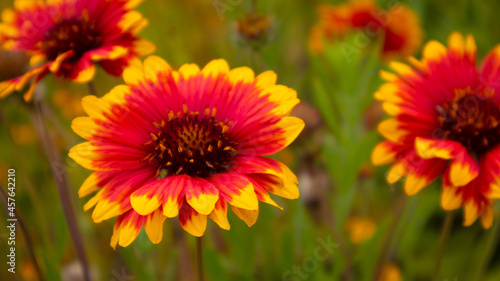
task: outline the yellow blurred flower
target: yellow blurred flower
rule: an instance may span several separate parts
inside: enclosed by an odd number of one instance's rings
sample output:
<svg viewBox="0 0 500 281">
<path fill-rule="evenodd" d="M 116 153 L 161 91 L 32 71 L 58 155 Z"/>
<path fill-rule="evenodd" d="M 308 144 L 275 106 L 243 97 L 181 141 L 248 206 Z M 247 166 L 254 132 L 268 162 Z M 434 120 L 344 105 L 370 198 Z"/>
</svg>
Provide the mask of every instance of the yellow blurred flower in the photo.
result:
<svg viewBox="0 0 500 281">
<path fill-rule="evenodd" d="M 399 281 L 403 280 L 401 272 L 399 268 L 396 264 L 392 263 L 387 263 L 389 264 L 385 264 L 382 270 L 382 272 L 380 276 L 379 281 Z"/>
<path fill-rule="evenodd" d="M 28 145 L 34 143 L 36 139 L 36 133 L 34 129 L 31 125 L 23 124 L 19 125 L 14 125 L 10 127 L 12 137 L 15 143 L 19 145 Z"/>
<path fill-rule="evenodd" d="M 52 99 L 53 103 L 59 108 L 60 108 L 62 113 L 65 118 L 71 119 L 77 116 L 80 116 L 84 114 L 84 111 L 81 102 L 82 96 L 73 94 L 68 90 L 59 90 L 54 93 Z"/>
<path fill-rule="evenodd" d="M 376 225 L 375 221 L 371 218 L 367 217 L 351 216 L 346 223 L 346 231 L 348 232 L 350 240 L 355 244 L 359 244 L 364 242 L 370 239 L 374 234 L 376 229 Z"/>
</svg>

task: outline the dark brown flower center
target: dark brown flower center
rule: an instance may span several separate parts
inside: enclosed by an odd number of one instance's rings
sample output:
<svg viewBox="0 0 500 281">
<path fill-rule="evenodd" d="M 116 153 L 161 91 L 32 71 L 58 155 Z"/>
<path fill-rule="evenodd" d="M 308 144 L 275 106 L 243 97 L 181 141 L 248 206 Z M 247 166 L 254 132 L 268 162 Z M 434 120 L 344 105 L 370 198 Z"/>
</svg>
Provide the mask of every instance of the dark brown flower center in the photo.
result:
<svg viewBox="0 0 500 281">
<path fill-rule="evenodd" d="M 157 177 L 161 177 L 184 174 L 206 178 L 212 174 L 225 172 L 229 168 L 230 162 L 230 158 L 236 154 L 235 148 L 237 144 L 231 141 L 227 134 L 231 122 L 225 121 L 219 121 L 215 120 L 215 110 L 206 109 L 204 115 L 197 112 L 187 112 L 185 105 L 184 115 L 178 114 L 176 115 L 170 110 L 168 120 L 163 120 L 159 123 L 153 123 L 158 130 L 158 133 L 150 133 L 152 140 L 145 144 L 151 152 L 144 160 L 147 161 L 157 169 Z"/>
<path fill-rule="evenodd" d="M 88 17 L 84 17 L 81 19 L 70 19 L 64 20 L 58 23 L 45 34 L 45 40 L 40 43 L 40 49 L 44 51 L 48 60 L 54 60 L 61 54 L 70 50 L 74 51 L 73 59 L 76 60 L 80 59 L 84 53 L 99 46 L 100 42 L 100 34 L 96 29 L 94 24 L 89 22 Z"/>
<path fill-rule="evenodd" d="M 458 94 L 455 99 L 438 108 L 440 115 L 439 120 L 443 130 L 442 138 L 457 141 L 464 145 L 467 150 L 477 156 L 480 156 L 487 152 L 495 146 L 500 143 L 500 109 L 498 105 L 494 103 L 490 95 L 480 96 L 466 89 L 462 94 Z"/>
</svg>

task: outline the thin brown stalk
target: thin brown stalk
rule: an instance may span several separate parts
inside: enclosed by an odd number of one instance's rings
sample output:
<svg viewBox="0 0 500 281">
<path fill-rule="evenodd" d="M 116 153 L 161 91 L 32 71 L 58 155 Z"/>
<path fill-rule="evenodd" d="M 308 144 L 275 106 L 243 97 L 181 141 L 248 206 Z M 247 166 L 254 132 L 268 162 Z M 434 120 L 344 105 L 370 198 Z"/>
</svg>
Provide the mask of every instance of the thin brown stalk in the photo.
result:
<svg viewBox="0 0 500 281">
<path fill-rule="evenodd" d="M 495 223 L 489 234 L 488 241 L 486 247 L 483 251 L 483 255 L 479 260 L 478 266 L 475 272 L 473 280 L 483 280 L 483 276 L 498 246 L 500 238 L 500 219 L 496 218 L 497 221 Z"/>
<path fill-rule="evenodd" d="M 328 224 L 331 232 L 336 242 L 339 246 L 340 252 L 344 260 L 346 265 L 346 269 L 344 273 L 344 280 L 349 281 L 353 279 L 353 273 L 351 261 L 351 256 L 344 239 L 338 232 L 335 226 L 337 225 L 335 220 L 334 213 L 327 201 L 328 200 L 324 200 L 325 212 L 325 217 Z"/>
<path fill-rule="evenodd" d="M 252 0 L 252 11 L 255 15 L 256 14 L 258 10 L 257 7 L 258 7 L 257 4 L 258 0 Z"/>
<path fill-rule="evenodd" d="M 395 216 L 392 222 L 388 232 L 383 243 L 376 265 L 374 273 L 372 280 L 375 281 L 379 280 L 383 268 L 390 254 L 391 243 L 393 239 L 394 234 L 402 216 L 404 208 L 405 208 L 407 200 L 407 196 L 403 194 L 396 207 L 394 211 Z"/>
<path fill-rule="evenodd" d="M 198 281 L 203 281 L 204 279 L 203 268 L 203 264 L 202 237 L 196 237 L 196 261 Z"/>
<path fill-rule="evenodd" d="M 432 280 L 438 280 L 443 256 L 445 247 L 451 230 L 453 221 L 454 213 L 450 211 L 447 214 L 444 221 L 440 237 L 439 242 L 438 248 L 434 263 L 433 272 L 433 276 Z"/>
<path fill-rule="evenodd" d="M 47 222 L 47 218 L 44 216 L 42 216 L 44 208 L 41 203 L 37 198 L 39 198 L 38 192 L 34 185 L 32 181 L 23 171 L 27 171 L 25 157 L 17 157 L 15 160 L 23 176 L 22 176 L 24 184 L 31 200 L 31 204 L 37 213 L 41 215 L 38 216 L 38 225 L 43 228 L 45 234 L 47 229 L 45 222 Z M 10 125 L 0 106 L 0 122 L 6 129 L 6 135 L 12 146 L 13 151 L 15 155 L 20 156 L 24 154 L 22 152 L 19 148 L 14 140 L 10 130 Z M 46 237 L 44 235 L 44 240 Z"/>
<path fill-rule="evenodd" d="M 90 95 L 98 96 L 97 95 L 97 93 L 94 85 L 93 82 L 88 82 L 88 87 Z"/>
<path fill-rule="evenodd" d="M 34 247 L 30 233 L 29 233 L 25 223 L 17 208 L 14 208 L 14 214 L 22 234 L 23 234 L 26 245 L 26 249 L 34 267 L 39 280 L 44 281 L 45 279 L 41 271 L 39 264 L 38 264 L 34 250 Z M 3 185 L 0 184 L 0 196 L 2 197 L 6 210 L 8 205 L 8 196 Z M 7 210 L 5 214 L 8 214 Z"/>
<path fill-rule="evenodd" d="M 69 193 L 68 182 L 65 167 L 62 163 L 61 157 L 56 146 L 47 129 L 45 116 L 42 111 L 43 107 L 40 101 L 35 100 L 30 107 L 30 111 L 34 125 L 41 141 L 50 164 L 53 176 L 55 180 L 61 203 L 72 240 L 78 259 L 82 267 L 84 280 L 87 281 L 91 281 L 90 272 L 86 256 L 83 238 L 78 225 L 77 220 L 72 204 L 71 197 Z"/>
</svg>

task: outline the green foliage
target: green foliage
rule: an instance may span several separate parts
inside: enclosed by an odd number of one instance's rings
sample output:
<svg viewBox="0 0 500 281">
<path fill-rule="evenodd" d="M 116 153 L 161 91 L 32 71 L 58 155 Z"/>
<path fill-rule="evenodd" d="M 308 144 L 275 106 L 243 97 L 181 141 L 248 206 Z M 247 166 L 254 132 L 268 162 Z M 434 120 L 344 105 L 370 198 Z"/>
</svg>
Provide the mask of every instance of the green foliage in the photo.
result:
<svg viewBox="0 0 500 281">
<path fill-rule="evenodd" d="M 284 211 L 261 203 L 259 219 L 251 229 L 229 211 L 230 231 L 221 230 L 210 220 L 204 240 L 205 277 L 209 280 L 288 280 L 346 280 L 346 272 L 350 272 L 351 280 L 372 280 L 381 257 L 398 266 L 405 280 L 430 280 L 445 212 L 440 208 L 438 188 L 430 187 L 407 199 L 399 185 L 389 186 L 384 179 L 387 168 L 376 168 L 365 178 L 361 175 L 364 167 L 369 166 L 371 150 L 381 139 L 375 129 L 366 125 L 365 113 L 373 101 L 373 94 L 380 85 L 379 71 L 388 66 L 379 57 L 381 40 L 371 40 L 367 46 L 359 46 L 359 34 L 353 34 L 337 44 L 327 44 L 324 55 L 310 55 L 307 45 L 310 28 L 316 19 L 315 6 L 323 1 L 258 0 L 258 11 L 272 17 L 272 28 L 268 44 L 257 53 L 238 39 L 234 28 L 235 20 L 251 10 L 250 1 L 219 1 L 226 4 L 222 17 L 215 9 L 213 0 L 170 1 L 150 0 L 137 8 L 151 23 L 140 35 L 158 45 L 156 54 L 166 59 L 174 68 L 192 62 L 202 65 L 214 58 L 224 57 L 232 67 L 250 66 L 258 73 L 267 68 L 278 73 L 278 83 L 295 88 L 303 101 L 314 105 L 321 115 L 323 125 L 275 157 L 282 161 L 292 154 L 294 171 L 303 171 L 306 164 L 327 175 L 329 182 L 321 193 L 322 206 L 318 220 L 302 189 L 302 199 L 293 201 L 274 198 Z M 10 136 L 20 125 L 33 130 L 28 109 L 17 95 L 0 101 L 0 108 L 9 124 L 0 123 L 0 172 L 2 184 L 5 170 L 10 167 L 16 168 L 18 177 L 17 195 L 18 207 L 33 242 L 37 261 L 46 280 L 61 280 L 61 274 L 76 258 L 55 185 L 41 145 L 35 134 L 26 143 L 13 142 Z M 109 245 L 113 226 L 112 221 L 94 224 L 91 219 L 91 212 L 83 212 L 83 205 L 90 197 L 76 199 L 78 188 L 89 173 L 69 159 L 63 158 L 72 186 L 72 197 L 92 269 L 98 280 L 111 280 L 124 271 L 137 280 L 187 280 L 195 276 L 194 238 L 182 231 L 175 219 L 169 219 L 165 224 L 163 241 L 158 245 L 152 245 L 143 231 L 131 246 L 113 251 Z M 405 2 L 417 11 L 424 27 L 426 41 L 434 38 L 444 43 L 451 31 L 471 32 L 476 38 L 480 58 L 499 42 L 500 34 L 499 1 L 450 1 L 414 0 Z M 486 232 L 476 225 L 466 228 L 461 226 L 461 213 L 457 211 L 449 241 L 445 250 L 438 280 L 500 280 L 499 257 L 494 246 L 498 235 L 499 222 Z M 55 102 L 59 91 L 68 91 L 72 99 L 79 99 L 87 93 L 86 85 L 75 85 L 46 77 L 44 86 L 47 93 L 45 97 L 56 121 L 51 121 L 50 132 L 56 137 L 61 155 L 66 156 L 68 149 L 82 140 L 71 131 L 70 122 L 77 114 L 66 114 L 63 107 Z M 377 225 L 372 238 L 360 244 L 352 243 L 346 230 L 346 222 L 354 215 L 371 218 Z M 20 280 L 35 280 L 25 238 L 18 232 L 18 267 Z M 106 93 L 114 86 L 124 82 L 119 78 L 112 78 L 99 70 L 95 82 L 99 95 Z M 5 268 L 6 243 L 0 236 L 0 280 L 11 280 Z M 331 238 L 337 245 L 330 254 L 320 242 Z M 0 9 L 12 6 L 12 1 L 0 1 Z M 315 255 L 318 249 L 328 256 L 320 260 Z M 0 211 L 0 221 L 5 222 L 5 214 Z M 317 148 L 316 154 L 309 151 L 311 147 Z M 379 1 L 382 8 L 388 1 Z M 308 157 L 312 158 L 311 163 L 304 161 Z M 321 141 L 311 137 L 317 134 Z"/>
</svg>

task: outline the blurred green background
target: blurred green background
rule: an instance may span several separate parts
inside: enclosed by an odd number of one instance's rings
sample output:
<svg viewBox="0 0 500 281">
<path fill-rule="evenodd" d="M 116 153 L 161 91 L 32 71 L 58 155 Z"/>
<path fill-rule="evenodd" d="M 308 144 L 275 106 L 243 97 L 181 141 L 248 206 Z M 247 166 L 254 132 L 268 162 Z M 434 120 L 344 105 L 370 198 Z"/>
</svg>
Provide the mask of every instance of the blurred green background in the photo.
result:
<svg viewBox="0 0 500 281">
<path fill-rule="evenodd" d="M 258 13 L 269 16 L 270 27 L 264 41 L 251 44 L 237 33 L 236 21 L 254 9 L 251 0 L 148 0 L 137 8 L 151 23 L 140 35 L 156 44 L 156 53 L 176 68 L 185 63 L 205 64 L 215 58 L 225 58 L 231 67 L 248 66 L 259 72 L 267 68 L 278 73 L 278 83 L 294 88 L 303 102 L 294 113 L 306 121 L 307 128 L 292 145 L 274 157 L 290 166 L 299 177 L 301 197 L 294 201 L 273 197 L 284 211 L 261 203 L 259 219 L 251 229 L 229 211 L 230 231 L 226 232 L 210 221 L 204 239 L 204 260 L 207 279 L 215 281 L 238 280 L 372 280 L 377 270 L 386 270 L 386 280 L 500 280 L 499 218 L 491 229 L 483 230 L 478 222 L 470 227 L 462 227 L 462 210 L 454 212 L 451 234 L 444 249 L 440 270 L 436 273 L 435 267 L 441 230 L 446 214 L 439 206 L 440 190 L 437 182 L 413 197 L 406 197 L 399 183 L 390 187 L 383 179 L 388 167 L 372 167 L 369 162 L 371 150 L 381 138 L 374 128 L 384 115 L 373 101 L 372 94 L 381 83 L 377 72 L 385 67 L 385 62 L 378 60 L 377 50 L 367 50 L 347 63 L 337 46 L 331 44 L 323 56 L 311 56 L 308 50 L 309 31 L 317 19 L 316 6 L 321 3 L 339 3 L 343 1 L 295 0 L 256 0 Z M 50 77 L 45 79 L 41 87 L 51 117 L 49 131 L 55 139 L 64 160 L 61 170 L 65 169 L 70 180 L 74 207 L 84 236 L 86 249 L 93 274 L 97 280 L 195 280 L 194 238 L 181 229 L 176 218 L 165 222 L 163 242 L 152 245 L 143 231 L 129 247 L 113 250 L 109 245 L 114 219 L 95 224 L 91 221 L 91 211 L 83 213 L 83 206 L 87 199 L 77 199 L 77 189 L 90 173 L 67 157 L 68 149 L 82 140 L 70 130 L 71 119 L 83 115 L 79 100 L 89 92 L 86 86 L 56 80 Z M 78 266 L 48 161 L 32 125 L 28 108 L 18 94 L 0 101 L 0 107 L 6 119 L 0 125 L 0 183 L 6 187 L 7 169 L 16 168 L 16 204 L 32 240 L 38 264 L 47 280 L 78 280 Z M 480 59 L 500 41 L 500 2 L 495 0 L 415 0 L 405 1 L 421 18 L 425 42 L 433 38 L 445 44 L 451 31 L 474 34 Z M 18 227 L 17 238 L 17 275 L 13 276 L 6 270 L 7 229 L 0 223 L 0 280 L 37 280 L 35 267 L 27 255 L 25 237 Z M 119 78 L 111 78 L 100 70 L 94 81 L 99 96 L 107 93 L 113 86 L 124 82 Z M 12 7 L 12 1 L 0 0 L 0 8 Z M 380 7 L 386 7 L 390 1 L 377 1 Z M 6 213 L 1 211 L 0 221 L 6 222 Z M 2 72 L 10 68 L 2 64 Z M 325 247 L 329 240 L 333 245 Z"/>
</svg>

